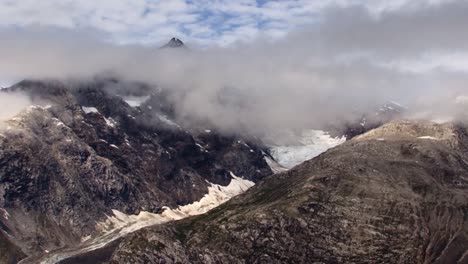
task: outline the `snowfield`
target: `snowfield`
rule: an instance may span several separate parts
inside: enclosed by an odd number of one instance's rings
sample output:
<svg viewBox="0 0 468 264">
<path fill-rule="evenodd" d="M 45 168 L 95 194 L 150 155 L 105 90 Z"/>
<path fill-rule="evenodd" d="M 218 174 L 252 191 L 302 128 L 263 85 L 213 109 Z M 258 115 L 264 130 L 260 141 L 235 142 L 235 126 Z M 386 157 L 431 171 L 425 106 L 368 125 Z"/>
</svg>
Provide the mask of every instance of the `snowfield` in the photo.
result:
<svg viewBox="0 0 468 264">
<path fill-rule="evenodd" d="M 280 145 L 270 147 L 270 153 L 277 163 L 283 167 L 289 169 L 305 161 L 313 158 L 329 149 L 347 141 L 345 137 L 337 138 L 332 137 L 324 131 L 318 130 L 309 130 L 303 132 L 294 143 L 280 146 Z M 273 171 L 278 170 L 277 167 L 272 168 Z M 271 165 L 271 161 L 266 161 Z"/>
</svg>

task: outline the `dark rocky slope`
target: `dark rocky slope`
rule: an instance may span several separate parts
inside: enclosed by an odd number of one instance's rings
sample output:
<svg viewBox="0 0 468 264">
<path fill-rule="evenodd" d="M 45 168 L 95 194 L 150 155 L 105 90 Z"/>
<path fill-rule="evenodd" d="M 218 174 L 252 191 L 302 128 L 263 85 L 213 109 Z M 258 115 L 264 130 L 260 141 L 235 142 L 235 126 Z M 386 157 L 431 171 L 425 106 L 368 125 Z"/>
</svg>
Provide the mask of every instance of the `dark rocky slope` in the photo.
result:
<svg viewBox="0 0 468 264">
<path fill-rule="evenodd" d="M 99 79 L 91 82 L 24 81 L 2 92 L 24 92 L 35 102 L 43 105 L 31 107 L 5 124 L 6 128 L 0 132 L 0 245 L 2 252 L 0 263 L 30 255 L 40 254 L 58 248 L 79 244 L 83 237 L 97 234 L 96 223 L 105 219 L 115 209 L 127 214 L 136 214 L 141 211 L 160 212 L 163 206 L 175 207 L 197 201 L 207 193 L 208 182 L 227 186 L 231 180 L 230 172 L 256 183 L 272 172 L 264 160 L 262 148 L 246 139 L 219 135 L 214 131 L 188 131 L 170 120 L 170 106 L 156 89 L 143 84 L 121 82 L 111 79 Z M 150 96 L 146 103 L 133 108 L 121 98 L 128 96 Z M 14 248 L 5 254 L 2 248 Z M 130 91 L 137 94 L 121 94 Z M 9 213 L 7 218 L 1 212 Z"/>
<path fill-rule="evenodd" d="M 185 44 L 179 39 L 174 37 L 170 39 L 170 41 L 162 46 L 161 49 L 170 48 L 186 48 Z"/>
<path fill-rule="evenodd" d="M 127 237 L 118 247 L 109 262 L 114 263 L 468 263 L 468 131 L 465 126 L 451 124 L 441 125 L 425 122 L 400 122 L 390 123 L 360 136 L 284 173 L 277 174 L 263 181 L 245 193 L 206 214 L 173 223 L 141 230 Z"/>
</svg>

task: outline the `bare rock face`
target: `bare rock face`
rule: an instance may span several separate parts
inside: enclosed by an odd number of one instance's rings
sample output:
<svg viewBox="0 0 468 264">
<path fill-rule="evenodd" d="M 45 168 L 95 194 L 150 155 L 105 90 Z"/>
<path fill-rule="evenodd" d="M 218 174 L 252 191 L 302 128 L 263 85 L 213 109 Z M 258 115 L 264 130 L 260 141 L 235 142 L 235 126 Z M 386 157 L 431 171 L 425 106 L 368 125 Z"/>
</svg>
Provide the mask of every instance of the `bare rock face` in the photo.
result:
<svg viewBox="0 0 468 264">
<path fill-rule="evenodd" d="M 161 47 L 162 48 L 186 48 L 185 44 L 179 39 L 174 37 L 170 39 L 170 41 Z"/>
<path fill-rule="evenodd" d="M 166 225 L 141 230 L 127 237 L 117 248 L 110 259 L 110 263 L 468 263 L 468 181 L 467 130 L 465 126 L 453 124 L 441 125 L 425 122 L 413 122 L 395 121 L 347 142 L 289 171 L 269 177 L 245 193 L 206 214 Z"/>
<path fill-rule="evenodd" d="M 111 208 L 127 214 L 136 214 L 142 211 L 158 213 L 163 206 L 175 207 L 197 201 L 207 193 L 210 182 L 226 186 L 231 180 L 230 172 L 255 182 L 272 173 L 264 159 L 261 147 L 248 141 L 249 149 L 239 142 L 244 139 L 219 135 L 214 131 L 199 133 L 193 133 L 170 120 L 169 106 L 156 109 L 147 102 L 158 102 L 159 107 L 166 103 L 154 89 L 143 84 L 120 82 L 110 79 L 67 84 L 56 81 L 24 81 L 10 88 L 5 92 L 22 91 L 29 95 L 34 102 L 41 102 L 40 106 L 32 106 L 13 119 L 6 122 L 6 129 L 0 132 L 0 246 L 16 248 L 19 253 L 0 259 L 18 259 L 28 255 L 39 255 L 54 249 L 76 245 L 85 237 L 97 233 L 96 224 L 112 214 Z M 118 94 L 123 91 L 139 92 L 130 96 L 143 96 L 149 101 L 137 106 L 131 106 L 132 102 Z"/>
</svg>

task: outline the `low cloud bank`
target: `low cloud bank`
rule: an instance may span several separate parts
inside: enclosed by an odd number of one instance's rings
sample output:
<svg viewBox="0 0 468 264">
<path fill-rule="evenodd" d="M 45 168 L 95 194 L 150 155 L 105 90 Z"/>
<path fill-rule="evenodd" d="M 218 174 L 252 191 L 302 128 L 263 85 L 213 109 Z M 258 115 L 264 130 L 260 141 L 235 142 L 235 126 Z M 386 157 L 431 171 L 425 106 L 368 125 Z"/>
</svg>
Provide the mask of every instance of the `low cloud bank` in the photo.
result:
<svg viewBox="0 0 468 264">
<path fill-rule="evenodd" d="M 464 118 L 467 103 L 468 37 L 466 32 L 468 3 L 464 1 L 449 1 L 433 4 L 418 2 L 376 16 L 363 7 L 331 8 L 317 19 L 317 23 L 290 34 L 283 39 L 272 41 L 261 39 L 224 48 L 191 46 L 190 50 L 172 50 L 136 45 L 116 45 L 106 42 L 104 33 L 67 31 L 55 28 L 0 29 L 0 79 L 50 78 L 67 79 L 86 79 L 104 73 L 111 73 L 125 80 L 138 80 L 154 84 L 170 93 L 180 119 L 189 122 L 195 120 L 207 120 L 220 129 L 229 132 L 247 132 L 259 136 L 269 131 L 290 128 L 294 129 L 319 128 L 331 122 L 346 122 L 374 109 L 388 101 L 396 101 L 408 107 L 410 116 L 429 118 L 447 117 Z M 7 113 L 14 105 L 0 103 L 1 111 Z"/>
</svg>

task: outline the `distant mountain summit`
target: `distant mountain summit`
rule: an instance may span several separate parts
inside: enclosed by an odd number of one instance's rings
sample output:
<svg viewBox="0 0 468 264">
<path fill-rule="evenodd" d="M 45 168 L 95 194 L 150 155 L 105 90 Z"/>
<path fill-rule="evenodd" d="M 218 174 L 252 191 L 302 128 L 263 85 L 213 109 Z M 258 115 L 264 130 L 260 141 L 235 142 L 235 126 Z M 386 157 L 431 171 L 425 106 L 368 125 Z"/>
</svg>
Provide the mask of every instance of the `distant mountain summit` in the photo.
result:
<svg viewBox="0 0 468 264">
<path fill-rule="evenodd" d="M 169 42 L 161 47 L 162 48 L 186 48 L 185 44 L 179 39 L 174 37 L 169 41 Z"/>
</svg>

